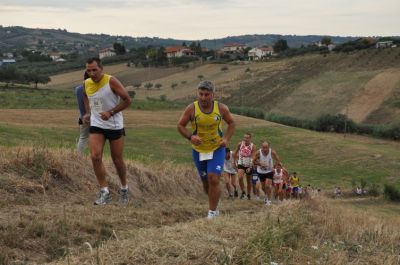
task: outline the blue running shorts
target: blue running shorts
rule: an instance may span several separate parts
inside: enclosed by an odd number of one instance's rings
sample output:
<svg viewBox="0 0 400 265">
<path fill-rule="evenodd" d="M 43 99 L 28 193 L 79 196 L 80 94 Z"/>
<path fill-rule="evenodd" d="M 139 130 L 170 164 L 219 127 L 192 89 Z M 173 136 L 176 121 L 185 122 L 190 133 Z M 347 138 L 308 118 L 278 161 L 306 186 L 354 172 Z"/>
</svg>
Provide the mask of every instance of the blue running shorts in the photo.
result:
<svg viewBox="0 0 400 265">
<path fill-rule="evenodd" d="M 192 151 L 193 159 L 195 165 L 198 171 L 200 177 L 202 181 L 207 181 L 209 172 L 210 173 L 214 173 L 220 176 L 223 170 L 225 157 L 225 147 L 220 147 L 213 152 L 213 158 L 210 160 L 199 161 L 200 153 L 193 149 Z"/>
</svg>

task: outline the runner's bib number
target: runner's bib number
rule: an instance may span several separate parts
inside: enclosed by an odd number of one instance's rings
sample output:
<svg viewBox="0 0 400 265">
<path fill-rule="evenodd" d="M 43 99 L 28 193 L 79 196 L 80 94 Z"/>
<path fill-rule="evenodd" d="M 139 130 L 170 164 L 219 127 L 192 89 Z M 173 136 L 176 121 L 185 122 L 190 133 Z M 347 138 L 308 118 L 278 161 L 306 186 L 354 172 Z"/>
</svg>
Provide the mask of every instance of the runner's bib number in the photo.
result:
<svg viewBox="0 0 400 265">
<path fill-rule="evenodd" d="M 253 175 L 253 180 L 256 181 L 258 180 L 258 175 Z"/>
<path fill-rule="evenodd" d="M 91 109 L 98 113 L 103 112 L 103 105 L 101 99 L 93 99 L 89 102 L 91 103 L 90 106 Z"/>
<path fill-rule="evenodd" d="M 202 161 L 209 160 L 213 159 L 213 152 L 208 152 L 210 153 L 200 153 L 199 157 L 199 161 Z"/>
</svg>

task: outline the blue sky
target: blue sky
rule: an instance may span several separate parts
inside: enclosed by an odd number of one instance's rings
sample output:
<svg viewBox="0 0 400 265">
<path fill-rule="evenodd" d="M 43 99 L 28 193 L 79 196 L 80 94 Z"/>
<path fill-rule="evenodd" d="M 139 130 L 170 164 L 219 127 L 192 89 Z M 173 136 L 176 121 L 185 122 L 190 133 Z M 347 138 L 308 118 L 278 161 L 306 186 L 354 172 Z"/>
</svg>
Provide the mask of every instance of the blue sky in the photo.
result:
<svg viewBox="0 0 400 265">
<path fill-rule="evenodd" d="M 38 28 L 64 28 L 71 32 L 90 33 L 103 33 L 115 35 L 166 37 L 191 40 L 247 34 L 289 34 L 306 35 L 310 34 L 350 36 L 387 36 L 400 35 L 400 0 L 305 0 L 301 1 L 291 0 L 249 0 L 245 1 L 231 0 L 119 0 L 112 1 L 97 0 L 0 0 L 0 24 L 4 26 L 14 25 Z"/>
</svg>

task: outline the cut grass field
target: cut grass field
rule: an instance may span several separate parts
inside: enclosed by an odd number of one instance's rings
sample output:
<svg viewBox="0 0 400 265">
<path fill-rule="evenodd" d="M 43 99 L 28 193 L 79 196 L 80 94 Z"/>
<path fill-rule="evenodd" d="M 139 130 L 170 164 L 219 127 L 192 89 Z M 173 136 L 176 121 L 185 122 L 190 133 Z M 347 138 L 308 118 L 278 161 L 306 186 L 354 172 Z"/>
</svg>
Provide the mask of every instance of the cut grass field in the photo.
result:
<svg viewBox="0 0 400 265">
<path fill-rule="evenodd" d="M 285 166 L 291 171 L 297 171 L 303 178 L 305 182 L 315 185 L 331 187 L 335 185 L 345 185 L 349 186 L 352 179 L 364 179 L 371 183 L 382 184 L 386 181 L 400 186 L 399 174 L 400 170 L 400 143 L 391 141 L 380 140 L 362 136 L 319 133 L 280 125 L 260 120 L 235 115 L 237 129 L 230 145 L 232 149 L 246 131 L 254 133 L 253 141 L 259 146 L 263 139 L 269 140 L 280 156 Z M 191 165 L 190 146 L 185 139 L 179 136 L 176 129 L 176 123 L 182 111 L 125 111 L 125 125 L 127 134 L 125 152 L 127 158 L 141 161 L 148 164 L 158 161 L 168 160 L 181 164 Z M 0 145 L 17 146 L 29 144 L 34 144 L 56 148 L 63 147 L 74 149 L 78 133 L 78 127 L 76 123 L 77 111 L 71 110 L 32 110 L 28 112 L 21 110 L 2 110 L 3 115 L 0 119 Z"/>
</svg>

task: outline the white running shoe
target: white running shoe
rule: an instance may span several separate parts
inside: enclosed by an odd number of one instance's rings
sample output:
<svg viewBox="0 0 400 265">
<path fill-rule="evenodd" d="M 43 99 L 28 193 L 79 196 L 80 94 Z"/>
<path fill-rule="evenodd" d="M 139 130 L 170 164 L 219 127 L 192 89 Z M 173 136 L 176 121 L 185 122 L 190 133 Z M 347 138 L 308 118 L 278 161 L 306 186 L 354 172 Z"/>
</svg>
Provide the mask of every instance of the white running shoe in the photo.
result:
<svg viewBox="0 0 400 265">
<path fill-rule="evenodd" d="M 207 219 L 210 220 L 216 218 L 218 215 L 219 217 L 219 212 L 218 210 L 214 211 L 210 210 L 209 209 Z"/>
</svg>

